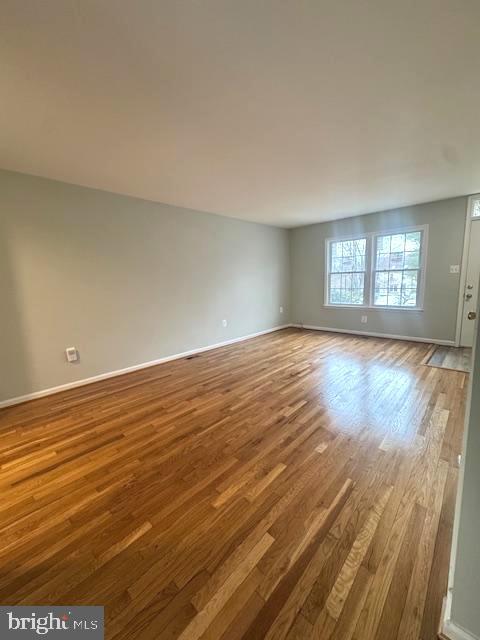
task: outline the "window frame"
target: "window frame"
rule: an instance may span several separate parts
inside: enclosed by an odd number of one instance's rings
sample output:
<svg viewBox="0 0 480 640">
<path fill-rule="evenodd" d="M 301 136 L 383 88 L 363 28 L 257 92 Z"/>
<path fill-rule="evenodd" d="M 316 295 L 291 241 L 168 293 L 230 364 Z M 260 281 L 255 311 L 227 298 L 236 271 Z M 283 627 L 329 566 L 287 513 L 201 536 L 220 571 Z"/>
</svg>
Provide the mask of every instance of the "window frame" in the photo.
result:
<svg viewBox="0 0 480 640">
<path fill-rule="evenodd" d="M 326 306 L 344 308 L 364 308 L 368 306 L 369 300 L 367 293 L 367 281 L 370 276 L 369 253 L 369 240 L 366 234 L 364 234 L 357 236 L 352 236 L 337 238 L 331 238 L 327 239 L 326 256 L 327 257 L 325 277 L 325 296 Z M 361 304 L 352 304 L 330 303 L 329 301 L 330 268 L 330 264 L 331 244 L 338 242 L 345 242 L 361 239 L 365 239 L 366 243 L 365 250 L 364 293 L 363 299 L 365 303 Z"/>
<path fill-rule="evenodd" d="M 324 307 L 339 309 L 343 308 L 350 309 L 365 309 L 385 311 L 408 312 L 420 312 L 424 310 L 424 301 L 426 274 L 426 267 L 428 248 L 428 225 L 417 225 L 359 234 L 333 237 L 326 238 L 325 243 L 324 301 Z M 422 232 L 422 238 L 420 248 L 420 258 L 418 270 L 417 306 L 374 305 L 374 297 L 375 255 L 378 237 L 409 233 L 416 231 Z M 366 239 L 364 294 L 364 304 L 355 305 L 351 304 L 329 303 L 330 291 L 329 282 L 330 282 L 331 248 L 332 243 L 355 240 Z"/>
</svg>

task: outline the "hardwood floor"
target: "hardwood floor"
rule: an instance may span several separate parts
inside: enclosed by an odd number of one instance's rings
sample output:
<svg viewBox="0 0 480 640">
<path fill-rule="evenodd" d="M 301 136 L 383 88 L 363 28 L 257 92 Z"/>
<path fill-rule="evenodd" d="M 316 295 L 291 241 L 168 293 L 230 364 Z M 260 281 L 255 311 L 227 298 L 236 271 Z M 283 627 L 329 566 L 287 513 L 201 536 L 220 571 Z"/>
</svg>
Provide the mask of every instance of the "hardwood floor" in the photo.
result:
<svg viewBox="0 0 480 640">
<path fill-rule="evenodd" d="M 0 473 L 0 601 L 4 604 L 104 604 L 107 639 L 235 639 L 410 640 L 435 639 L 446 585 L 467 374 L 421 365 L 430 347 L 422 344 L 289 329 L 192 357 L 168 363 L 0 411 Z"/>
</svg>

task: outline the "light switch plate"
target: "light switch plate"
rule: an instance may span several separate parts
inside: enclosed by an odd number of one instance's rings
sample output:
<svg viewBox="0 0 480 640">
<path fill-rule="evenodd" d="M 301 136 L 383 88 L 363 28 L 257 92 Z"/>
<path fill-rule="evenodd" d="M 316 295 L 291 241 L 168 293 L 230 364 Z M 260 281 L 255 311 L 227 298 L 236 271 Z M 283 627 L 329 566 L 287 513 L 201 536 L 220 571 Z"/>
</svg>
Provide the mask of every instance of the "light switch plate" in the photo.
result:
<svg viewBox="0 0 480 640">
<path fill-rule="evenodd" d="M 450 265 L 450 273 L 453 274 L 458 274 L 460 271 L 460 265 Z"/>
</svg>

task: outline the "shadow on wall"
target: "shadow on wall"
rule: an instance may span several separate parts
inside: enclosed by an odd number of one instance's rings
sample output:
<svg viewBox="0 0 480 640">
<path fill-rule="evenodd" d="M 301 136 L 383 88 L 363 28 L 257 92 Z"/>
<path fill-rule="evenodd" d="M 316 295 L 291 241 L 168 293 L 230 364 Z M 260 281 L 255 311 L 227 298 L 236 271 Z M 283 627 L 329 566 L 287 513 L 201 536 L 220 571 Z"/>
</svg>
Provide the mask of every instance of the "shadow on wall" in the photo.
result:
<svg viewBox="0 0 480 640">
<path fill-rule="evenodd" d="M 15 266 L 12 242 L 12 236 L 7 224 L 0 219 L 0 403 L 5 400 L 28 393 L 31 388 L 31 377 L 28 364 L 28 355 L 24 338 L 24 328 L 22 319 L 21 302 L 19 298 L 18 277 Z"/>
</svg>

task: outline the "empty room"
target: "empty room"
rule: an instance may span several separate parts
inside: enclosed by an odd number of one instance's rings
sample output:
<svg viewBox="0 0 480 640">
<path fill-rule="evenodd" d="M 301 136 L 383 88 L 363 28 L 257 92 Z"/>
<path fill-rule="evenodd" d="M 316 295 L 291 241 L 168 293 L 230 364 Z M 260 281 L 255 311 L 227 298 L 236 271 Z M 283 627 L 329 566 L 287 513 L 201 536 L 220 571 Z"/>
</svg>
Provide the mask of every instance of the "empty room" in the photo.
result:
<svg viewBox="0 0 480 640">
<path fill-rule="evenodd" d="M 475 0 L 366 1 L 335 0 L 0 0 L 0 640 L 43 637 L 101 640 L 480 640 L 480 352 L 477 348 L 480 268 L 480 3 Z"/>
</svg>

